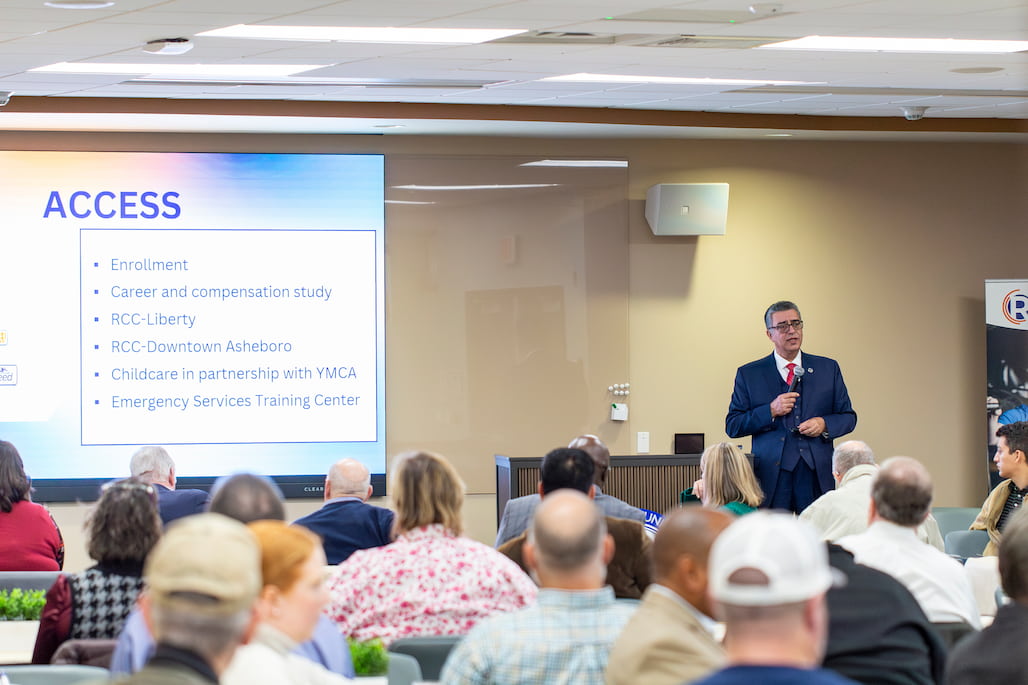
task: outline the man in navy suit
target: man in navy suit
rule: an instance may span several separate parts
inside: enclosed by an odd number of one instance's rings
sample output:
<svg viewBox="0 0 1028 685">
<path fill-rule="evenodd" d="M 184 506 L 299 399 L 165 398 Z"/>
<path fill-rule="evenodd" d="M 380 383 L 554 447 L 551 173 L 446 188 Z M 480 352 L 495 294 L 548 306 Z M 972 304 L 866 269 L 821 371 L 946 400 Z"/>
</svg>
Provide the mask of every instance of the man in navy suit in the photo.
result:
<svg viewBox="0 0 1028 685">
<path fill-rule="evenodd" d="M 394 517 L 393 511 L 365 503 L 373 493 L 368 470 L 364 465 L 353 459 L 343 459 L 332 465 L 325 482 L 325 504 L 318 510 L 293 522 L 308 529 L 321 536 L 328 564 L 335 565 L 347 559 L 354 551 L 385 545 L 392 541 L 391 530 Z"/>
<path fill-rule="evenodd" d="M 131 475 L 153 485 L 157 493 L 159 513 L 164 526 L 174 520 L 190 515 L 204 512 L 209 501 L 208 492 L 196 489 L 176 489 L 176 478 L 174 461 L 165 449 L 159 446 L 147 446 L 141 448 L 134 453 L 130 461 L 130 469 Z"/>
<path fill-rule="evenodd" d="M 799 513 L 822 494 L 834 488 L 832 469 L 833 440 L 852 431 L 857 421 L 838 363 L 830 358 L 801 353 L 803 323 L 798 307 L 790 301 L 780 301 L 770 305 L 765 314 L 766 333 L 776 349 L 770 355 L 742 366 L 737 371 L 734 388 L 726 420 L 726 433 L 733 438 L 751 436 L 755 472 L 765 494 L 763 506 L 775 509 L 784 509 Z"/>
</svg>

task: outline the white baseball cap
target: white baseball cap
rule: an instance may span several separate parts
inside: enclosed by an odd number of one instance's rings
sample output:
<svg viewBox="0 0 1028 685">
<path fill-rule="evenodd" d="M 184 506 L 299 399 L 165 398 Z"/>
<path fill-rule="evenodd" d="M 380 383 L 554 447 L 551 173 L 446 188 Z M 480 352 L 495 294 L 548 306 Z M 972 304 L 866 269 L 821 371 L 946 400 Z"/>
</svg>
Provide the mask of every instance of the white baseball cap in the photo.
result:
<svg viewBox="0 0 1028 685">
<path fill-rule="evenodd" d="M 759 511 L 742 516 L 719 535 L 712 546 L 708 571 L 711 596 L 717 601 L 737 606 L 770 606 L 800 602 L 820 594 L 835 586 L 845 585 L 845 575 L 829 566 L 826 543 L 820 539 L 813 527 L 789 514 Z M 735 573 L 744 569 L 755 571 L 749 577 L 732 579 Z"/>
</svg>

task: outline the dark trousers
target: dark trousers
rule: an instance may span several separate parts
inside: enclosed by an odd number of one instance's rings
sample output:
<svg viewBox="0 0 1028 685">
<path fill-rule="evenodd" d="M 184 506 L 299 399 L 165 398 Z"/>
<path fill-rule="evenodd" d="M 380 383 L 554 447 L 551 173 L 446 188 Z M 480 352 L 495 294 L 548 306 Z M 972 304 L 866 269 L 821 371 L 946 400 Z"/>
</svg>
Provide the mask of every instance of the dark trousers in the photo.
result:
<svg viewBox="0 0 1028 685">
<path fill-rule="evenodd" d="M 771 509 L 787 510 L 799 514 L 821 494 L 814 471 L 801 458 L 790 472 L 784 469 L 779 471 L 773 498 L 767 506 Z"/>
</svg>

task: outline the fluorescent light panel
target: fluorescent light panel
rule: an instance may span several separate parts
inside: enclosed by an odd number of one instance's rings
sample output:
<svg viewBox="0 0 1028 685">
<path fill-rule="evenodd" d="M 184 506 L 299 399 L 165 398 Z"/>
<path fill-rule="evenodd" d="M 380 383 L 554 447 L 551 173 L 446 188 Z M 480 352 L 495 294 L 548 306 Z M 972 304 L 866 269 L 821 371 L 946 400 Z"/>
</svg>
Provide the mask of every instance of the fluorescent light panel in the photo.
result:
<svg viewBox="0 0 1028 685">
<path fill-rule="evenodd" d="M 974 53 L 983 54 L 1010 53 L 1028 50 L 1028 41 L 918 38 L 852 37 L 824 36 L 807 36 L 802 38 L 758 46 L 756 49 L 881 52 L 960 53 Z"/>
<path fill-rule="evenodd" d="M 731 86 L 752 85 L 811 85 L 825 82 L 786 81 L 765 79 L 761 80 L 712 78 L 672 77 L 607 74 L 580 73 L 538 79 L 542 81 L 582 82 L 638 84 L 646 83 L 663 84 L 704 85 L 727 85 Z"/>
<path fill-rule="evenodd" d="M 481 185 L 409 185 L 393 186 L 397 189 L 412 190 L 445 191 L 474 190 L 524 189 L 555 187 L 561 184 L 549 183 L 544 184 L 503 184 Z"/>
<path fill-rule="evenodd" d="M 307 65 L 262 64 L 173 64 L 73 62 L 62 62 L 27 70 L 33 72 L 91 74 L 121 74 L 134 75 L 250 77 L 286 77 L 293 74 L 326 67 L 329 64 Z"/>
<path fill-rule="evenodd" d="M 473 44 L 486 42 L 525 32 L 525 29 L 424 28 L 382 27 L 298 26 L 260 25 L 239 24 L 196 34 L 205 37 L 239 38 L 271 40 L 301 41 L 397 43 L 454 44 Z"/>
<path fill-rule="evenodd" d="M 628 167 L 628 160 L 553 160 L 545 159 L 521 164 L 518 166 L 527 167 L 571 167 L 594 168 L 621 168 Z"/>
</svg>

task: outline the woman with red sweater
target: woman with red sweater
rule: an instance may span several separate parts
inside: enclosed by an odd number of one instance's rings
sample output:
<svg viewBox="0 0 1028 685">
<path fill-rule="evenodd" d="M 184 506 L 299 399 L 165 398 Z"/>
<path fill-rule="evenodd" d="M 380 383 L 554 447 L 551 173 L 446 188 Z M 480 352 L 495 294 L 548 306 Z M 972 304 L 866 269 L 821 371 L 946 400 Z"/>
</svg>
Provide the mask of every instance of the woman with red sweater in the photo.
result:
<svg viewBox="0 0 1028 685">
<path fill-rule="evenodd" d="M 57 525 L 48 511 L 41 505 L 31 502 L 29 480 L 25 472 L 23 462 L 16 448 L 10 442 L 0 441 L 0 571 L 59 571 L 63 568 L 64 556 L 64 543 Z"/>
</svg>

